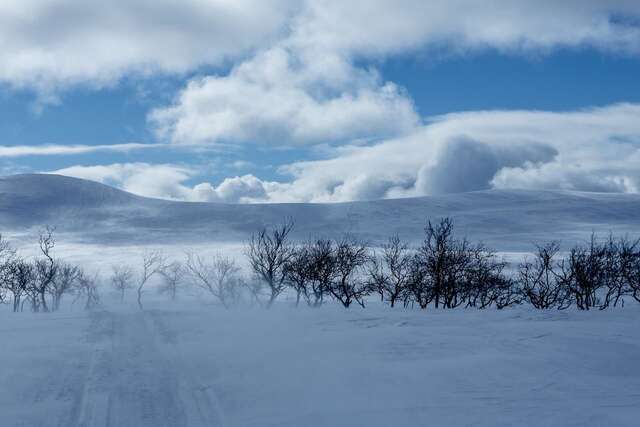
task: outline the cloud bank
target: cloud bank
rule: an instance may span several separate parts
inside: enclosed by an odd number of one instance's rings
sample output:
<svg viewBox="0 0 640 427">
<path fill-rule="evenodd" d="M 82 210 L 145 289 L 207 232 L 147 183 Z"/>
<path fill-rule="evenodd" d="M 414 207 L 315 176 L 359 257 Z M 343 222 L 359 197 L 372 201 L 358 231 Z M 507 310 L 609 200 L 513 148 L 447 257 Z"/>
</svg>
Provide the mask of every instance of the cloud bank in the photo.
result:
<svg viewBox="0 0 640 427">
<path fill-rule="evenodd" d="M 211 202 L 238 203 L 264 200 L 268 196 L 267 192 L 271 190 L 271 185 L 276 186 L 281 184 L 262 181 L 251 175 L 238 176 L 224 179 L 217 187 L 205 181 L 192 187 L 183 183 L 188 180 L 198 175 L 198 169 L 188 166 L 168 164 L 151 164 L 140 162 L 133 163 L 119 163 L 107 165 L 74 166 L 49 172 L 78 178 L 91 180 L 117 187 L 137 195 L 172 200 L 180 200 L 198 202 Z"/>
<path fill-rule="evenodd" d="M 18 85 L 66 85 L 81 82 L 107 83 L 131 72 L 185 72 L 204 64 L 215 65 L 282 42 L 300 52 L 332 52 L 348 56 L 378 56 L 426 46 L 446 46 L 453 50 L 496 48 L 503 51 L 583 46 L 634 53 L 639 51 L 640 30 L 628 16 L 637 18 L 640 14 L 640 5 L 635 0 L 568 0 L 560 2 L 549 0 L 495 0 L 490 6 L 473 0 L 356 0 L 352 1 L 330 0 L 185 0 L 178 2 L 167 0 L 114 0 L 107 2 L 88 2 L 81 0 L 5 0 L 0 6 L 0 80 Z"/>
<path fill-rule="evenodd" d="M 618 104 L 606 107 L 569 112 L 520 111 L 484 111 L 450 114 L 438 117 L 403 137 L 387 139 L 371 145 L 354 145 L 335 147 L 331 157 L 323 160 L 296 162 L 282 167 L 281 172 L 292 179 L 283 182 L 263 181 L 252 175 L 228 178 L 218 185 L 204 182 L 189 188 L 184 182 L 197 176 L 199 171 L 177 166 L 138 164 L 78 167 L 55 171 L 63 174 L 109 182 L 135 193 L 149 196 L 199 201 L 244 202 L 330 202 L 418 196 L 491 189 L 555 189 L 610 192 L 640 192 L 640 104 Z"/>
<path fill-rule="evenodd" d="M 0 5 L 0 80 L 18 87 L 33 87 L 41 91 L 49 91 L 77 84 L 99 86 L 112 84 L 124 76 L 132 74 L 147 75 L 158 73 L 184 73 L 205 64 L 215 65 L 238 57 L 264 45 L 278 36 L 296 6 L 294 1 L 278 0 L 256 2 L 248 0 L 185 0 L 178 2 L 166 0 L 114 0 L 103 2 L 76 0 L 7 0 Z"/>
</svg>

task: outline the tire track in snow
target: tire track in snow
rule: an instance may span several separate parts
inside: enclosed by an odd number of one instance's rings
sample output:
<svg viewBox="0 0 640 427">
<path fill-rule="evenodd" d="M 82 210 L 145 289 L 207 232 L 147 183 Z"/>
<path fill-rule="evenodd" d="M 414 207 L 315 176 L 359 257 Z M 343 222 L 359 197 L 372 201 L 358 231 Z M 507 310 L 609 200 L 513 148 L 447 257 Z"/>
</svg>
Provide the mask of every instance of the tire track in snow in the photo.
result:
<svg viewBox="0 0 640 427">
<path fill-rule="evenodd" d="M 188 369 L 189 365 L 183 359 L 177 342 L 177 334 L 168 327 L 163 316 L 165 313 L 157 311 L 152 311 L 147 313 L 158 333 L 155 337 L 162 337 L 163 345 L 169 347 L 173 357 L 174 365 L 182 367 L 179 388 L 179 393 L 184 406 L 188 424 L 186 425 L 195 427 L 216 426 L 225 427 L 228 425 L 222 407 L 214 389 L 210 386 L 204 384 L 193 372 Z"/>
<path fill-rule="evenodd" d="M 187 370 L 188 365 L 180 361 L 177 349 L 165 336 L 167 331 L 159 317 L 161 313 L 133 312 L 103 312 L 93 314 L 89 334 L 94 346 L 83 391 L 79 399 L 76 421 L 68 424 L 84 427 L 107 427 L 220 426 L 224 425 L 215 396 L 209 388 L 202 385 Z"/>
</svg>

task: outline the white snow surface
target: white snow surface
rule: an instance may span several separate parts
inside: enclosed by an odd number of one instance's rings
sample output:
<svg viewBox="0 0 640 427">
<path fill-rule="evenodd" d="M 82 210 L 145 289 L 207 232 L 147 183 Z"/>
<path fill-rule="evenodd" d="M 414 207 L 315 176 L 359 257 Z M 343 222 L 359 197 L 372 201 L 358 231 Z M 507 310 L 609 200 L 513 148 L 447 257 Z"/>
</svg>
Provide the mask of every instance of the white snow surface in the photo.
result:
<svg viewBox="0 0 640 427">
<path fill-rule="evenodd" d="M 262 225 L 277 224 L 287 217 L 296 221 L 295 238 L 302 239 L 319 236 L 330 237 L 349 232 L 375 245 L 395 233 L 415 243 L 422 239 L 422 232 L 427 220 L 450 216 L 455 220 L 457 234 L 482 241 L 499 251 L 526 251 L 531 249 L 532 243 L 556 238 L 568 244 L 584 239 L 593 231 L 603 234 L 610 232 L 640 235 L 640 194 L 588 193 L 561 191 L 492 190 L 427 197 L 329 204 L 231 204 L 180 202 L 143 198 L 94 182 L 61 176 L 36 174 L 0 177 L 0 231 L 34 239 L 37 230 L 45 224 L 56 226 L 61 242 L 89 245 L 125 246 L 138 245 L 184 246 L 204 244 L 237 244 Z"/>
<path fill-rule="evenodd" d="M 0 353 L 0 410 L 3 426 L 422 426 L 636 426 L 640 417 L 640 304 L 603 312 L 537 311 L 527 309 L 431 311 L 392 309 L 374 304 L 364 309 L 345 310 L 332 304 L 319 309 L 293 308 L 284 302 L 269 311 L 260 309 L 225 310 L 218 306 L 183 302 L 172 306 L 156 302 L 143 311 L 115 307 L 92 313 L 68 311 L 45 315 L 0 313 L 3 347 Z"/>
<path fill-rule="evenodd" d="M 332 302 L 318 309 L 292 308 L 292 301 L 282 300 L 271 310 L 247 307 L 226 310 L 204 298 L 186 295 L 173 305 L 150 292 L 145 294 L 145 311 L 138 311 L 131 302 L 120 306 L 103 288 L 104 309 L 87 314 L 69 301 L 58 313 L 10 313 L 7 306 L 0 306 L 0 426 L 9 426 L 441 426 L 637 426 L 640 418 L 640 305 L 630 300 L 624 308 L 601 311 L 538 311 L 525 307 L 503 310 L 417 310 L 385 307 L 371 300 L 366 309 L 356 307 L 346 310 Z M 176 202 L 141 198 L 97 183 L 52 175 L 20 175 L 0 179 L 0 230 L 25 254 L 33 253 L 38 229 L 45 224 L 57 226 L 56 256 L 108 274 L 113 263 L 138 263 L 143 247 L 161 248 L 173 258 L 181 257 L 185 248 L 207 253 L 221 250 L 241 258 L 243 240 L 260 225 L 276 223 L 289 216 L 296 220 L 296 237 L 333 236 L 348 231 L 376 244 L 395 232 L 414 243 L 420 240 L 426 219 L 452 215 L 458 231 L 518 260 L 534 243 L 558 238 L 565 246 L 587 238 L 591 232 L 640 235 L 640 195 L 580 193 L 561 191 L 488 191 L 421 198 L 333 204 L 232 205 Z"/>
</svg>

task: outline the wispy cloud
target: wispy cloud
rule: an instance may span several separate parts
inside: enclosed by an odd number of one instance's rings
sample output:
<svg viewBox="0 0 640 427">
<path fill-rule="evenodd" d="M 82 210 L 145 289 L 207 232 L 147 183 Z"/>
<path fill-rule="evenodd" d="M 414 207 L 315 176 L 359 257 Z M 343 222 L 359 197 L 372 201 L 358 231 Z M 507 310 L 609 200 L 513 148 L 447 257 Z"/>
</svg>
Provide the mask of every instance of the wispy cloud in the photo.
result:
<svg viewBox="0 0 640 427">
<path fill-rule="evenodd" d="M 13 157 L 36 156 L 66 155 L 85 154 L 89 153 L 110 151 L 117 152 L 128 152 L 134 150 L 163 148 L 163 144 L 124 143 L 126 144 L 102 145 L 42 145 L 0 146 L 0 157 L 10 158 Z"/>
<path fill-rule="evenodd" d="M 161 143 L 125 143 L 123 144 L 89 145 L 80 144 L 76 145 L 48 144 L 46 145 L 18 145 L 14 146 L 4 145 L 0 145 L 0 158 L 13 158 L 31 156 L 58 156 L 87 154 L 99 152 L 119 152 L 124 153 L 139 150 L 187 150 L 196 152 L 227 151 L 232 148 L 224 145 L 211 146 L 207 146 L 188 144 L 173 145 Z"/>
</svg>

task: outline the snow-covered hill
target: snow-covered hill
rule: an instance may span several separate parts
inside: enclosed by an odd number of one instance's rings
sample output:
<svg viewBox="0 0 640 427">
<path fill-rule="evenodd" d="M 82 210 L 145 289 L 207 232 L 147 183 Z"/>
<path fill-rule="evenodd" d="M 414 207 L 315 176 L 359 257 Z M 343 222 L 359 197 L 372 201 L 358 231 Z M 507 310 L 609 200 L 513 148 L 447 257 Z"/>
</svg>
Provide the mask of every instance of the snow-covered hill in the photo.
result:
<svg viewBox="0 0 640 427">
<path fill-rule="evenodd" d="M 264 224 L 276 223 L 287 217 L 295 218 L 297 238 L 321 235 L 333 235 L 348 231 L 375 243 L 396 232 L 408 240 L 418 241 L 426 219 L 453 216 L 459 233 L 480 240 L 501 251 L 517 251 L 530 249 L 532 242 L 557 238 L 568 243 L 584 238 L 593 231 L 640 234 L 640 195 L 568 192 L 564 191 L 485 191 L 429 197 L 330 204 L 225 204 L 180 202 L 143 198 L 96 182 L 54 175 L 31 174 L 0 177 L 0 231 L 20 232 L 50 224 L 79 241 L 90 243 L 107 243 L 118 244 L 220 241 L 236 241 L 245 239 L 249 233 Z"/>
</svg>

